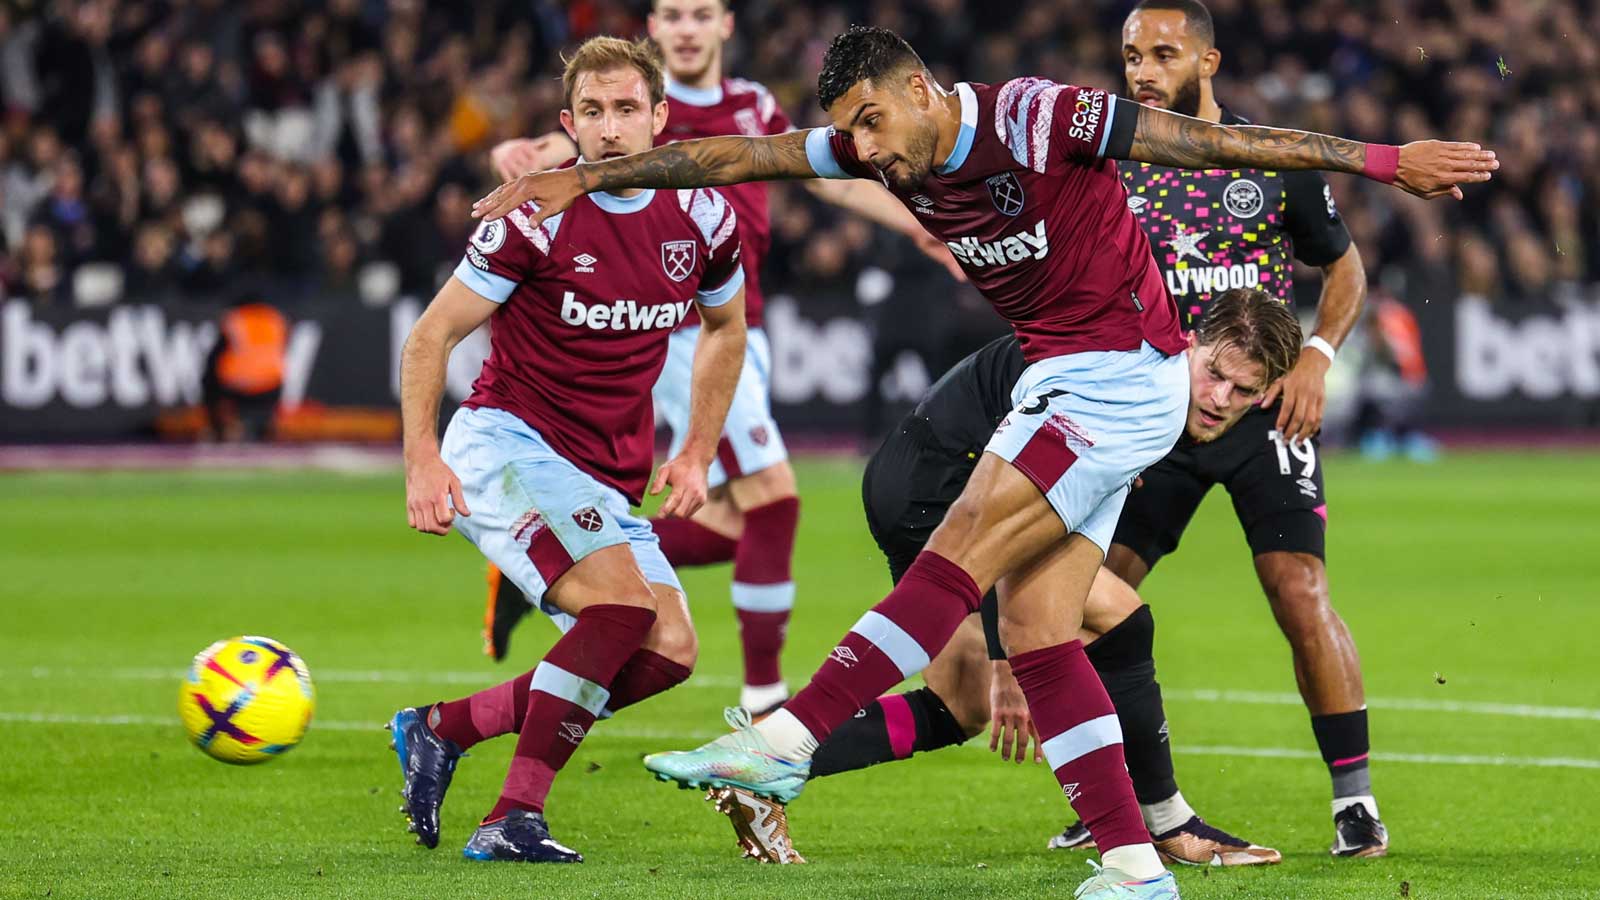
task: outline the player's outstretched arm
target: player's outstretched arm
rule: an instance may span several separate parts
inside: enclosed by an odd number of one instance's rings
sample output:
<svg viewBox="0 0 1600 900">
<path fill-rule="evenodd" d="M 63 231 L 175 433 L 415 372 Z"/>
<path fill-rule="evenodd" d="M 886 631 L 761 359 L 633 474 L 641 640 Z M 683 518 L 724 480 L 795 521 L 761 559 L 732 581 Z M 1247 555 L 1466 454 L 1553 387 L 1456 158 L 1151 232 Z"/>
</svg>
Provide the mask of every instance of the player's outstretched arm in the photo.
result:
<svg viewBox="0 0 1600 900">
<path fill-rule="evenodd" d="M 700 306 L 702 328 L 696 344 L 692 366 L 688 431 L 682 451 L 659 469 L 650 489 L 652 495 L 658 494 L 666 485 L 672 488 L 671 494 L 661 507 L 661 516 L 686 518 L 693 515 L 707 500 L 707 472 L 716 450 L 744 362 L 746 338 L 744 290 L 741 286 L 732 298 L 719 306 Z"/>
<path fill-rule="evenodd" d="M 453 276 L 443 286 L 413 328 L 404 345 L 401 356 L 401 403 L 408 525 L 420 531 L 442 535 L 447 533 L 455 514 L 470 515 L 459 480 L 441 459 L 437 437 L 437 423 L 449 355 L 457 344 L 489 318 L 496 306 Z"/>
<path fill-rule="evenodd" d="M 1470 142 L 1418 141 L 1399 147 L 1365 143 L 1309 132 L 1260 126 L 1222 125 L 1168 111 L 1139 106 L 1131 148 L 1124 158 L 1187 169 L 1242 168 L 1333 171 L 1364 175 L 1391 184 L 1427 200 L 1448 195 L 1461 199 L 1460 185 L 1488 181 L 1499 165 L 1494 152 Z"/>
<path fill-rule="evenodd" d="M 530 201 L 537 205 L 537 212 L 529 216 L 537 223 L 566 209 L 581 194 L 642 188 L 689 188 L 717 186 L 755 181 L 800 179 L 817 177 L 806 154 L 806 130 L 760 137 L 724 136 L 676 142 L 643 152 L 596 163 L 583 163 L 567 169 L 526 174 L 508 182 L 474 204 L 473 217 L 495 219 Z"/>
</svg>

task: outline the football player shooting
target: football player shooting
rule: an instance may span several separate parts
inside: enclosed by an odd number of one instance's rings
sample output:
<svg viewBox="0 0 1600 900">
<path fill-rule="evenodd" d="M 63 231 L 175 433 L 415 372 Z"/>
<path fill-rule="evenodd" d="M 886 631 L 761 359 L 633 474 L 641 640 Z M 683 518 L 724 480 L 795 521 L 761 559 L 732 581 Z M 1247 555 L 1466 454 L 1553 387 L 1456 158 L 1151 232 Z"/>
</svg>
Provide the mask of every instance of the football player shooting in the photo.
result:
<svg viewBox="0 0 1600 900">
<path fill-rule="evenodd" d="M 1319 173 L 1249 169 L 1188 171 L 1127 162 L 1121 167 L 1131 207 L 1157 252 L 1170 291 L 1190 325 L 1214 299 L 1214 283 L 1256 282 L 1287 304 L 1293 304 L 1292 257 L 1322 269 L 1322 290 L 1312 334 L 1293 371 L 1227 437 L 1204 444 L 1182 439 L 1172 453 L 1142 474 L 1145 487 L 1128 498 L 1107 556 L 1107 567 L 1137 589 L 1160 558 L 1174 550 L 1197 507 L 1215 484 L 1226 486 L 1250 548 L 1256 573 L 1276 621 L 1291 646 L 1296 681 L 1311 718 L 1312 731 L 1332 779 L 1333 855 L 1344 857 L 1382 856 L 1389 846 L 1368 772 L 1369 739 L 1360 660 L 1351 633 L 1331 603 L 1325 559 L 1326 500 L 1317 443 L 1331 358 L 1360 314 L 1367 285 L 1361 258 L 1337 212 L 1330 189 Z M 1210 14 L 1199 0 L 1144 0 L 1126 18 L 1121 39 L 1128 96 L 1149 108 L 1164 108 L 1235 127 L 1244 121 L 1218 104 L 1211 81 L 1221 61 Z M 1080 825 L 1070 825 L 1052 846 L 1085 846 L 1089 838 Z"/>
<path fill-rule="evenodd" d="M 788 687 L 781 676 L 780 659 L 795 594 L 791 560 L 801 504 L 782 434 L 769 406 L 771 357 L 762 321 L 761 269 L 770 243 L 768 186 L 759 182 L 729 187 L 725 194 L 738 213 L 746 279 L 746 308 L 749 332 L 745 364 L 711 472 L 709 502 L 691 519 L 659 519 L 653 522 L 667 559 L 676 567 L 732 562 L 731 600 L 738 619 L 745 672 L 738 702 L 759 717 L 788 699 Z M 724 76 L 724 48 L 734 33 L 734 15 L 723 0 L 654 0 L 647 22 L 651 39 L 663 50 L 670 120 L 656 143 L 726 134 L 780 134 L 793 128 L 767 89 L 756 83 Z M 803 183 L 818 197 L 902 234 L 958 278 L 964 278 L 947 246 L 927 232 L 883 186 L 872 182 L 812 180 Z M 689 365 L 699 328 L 692 316 L 673 337 L 668 361 L 653 390 L 655 403 L 678 447 L 686 432 Z M 507 181 L 527 171 L 551 168 L 571 158 L 574 147 L 564 131 L 536 138 L 507 141 L 493 148 L 490 159 Z M 491 608 L 486 618 L 489 652 L 503 658 L 510 629 L 529 608 L 508 582 L 491 575 Z"/>
<path fill-rule="evenodd" d="M 543 810 L 552 782 L 596 720 L 687 680 L 698 650 L 681 587 L 647 522 L 632 515 L 650 476 L 654 427 L 649 390 L 665 360 L 669 336 L 693 305 L 699 307 L 705 327 L 693 361 L 692 414 L 684 448 L 658 470 L 649 493 L 672 488 L 662 510 L 669 516 L 691 516 L 706 498 L 706 477 L 744 353 L 743 277 L 734 211 L 716 191 L 626 191 L 595 195 L 536 225 L 520 214 L 481 225 L 461 263 L 418 321 L 402 350 L 402 382 L 407 508 L 411 527 L 440 536 L 455 526 L 564 632 L 536 667 L 518 678 L 466 697 L 402 710 L 390 722 L 404 780 L 405 811 L 420 844 L 437 846 L 440 808 L 463 751 L 498 735 L 519 735 L 501 795 L 463 850 L 468 859 L 577 863 L 583 857 L 550 837 Z M 574 132 L 585 160 L 613 158 L 647 148 L 667 121 L 662 75 L 648 46 L 598 37 L 582 44 L 565 68 L 563 124 Z M 470 396 L 452 418 L 441 445 L 434 436 L 449 351 L 492 316 L 489 356 Z"/>
<path fill-rule="evenodd" d="M 650 755 L 644 763 L 660 777 L 684 784 L 736 786 L 786 803 L 801 792 L 817 745 L 832 729 L 935 656 L 988 590 L 1003 580 L 999 632 L 1054 774 L 1100 850 L 1105 867 L 1078 889 L 1084 900 L 1176 897 L 1177 886 L 1150 842 L 1126 769 L 1114 710 L 1076 637 L 1086 598 L 1135 475 L 1164 456 L 1184 430 L 1188 375 L 1175 308 L 1162 286 L 1147 240 L 1133 221 L 1112 159 L 1133 159 L 1187 168 L 1258 167 L 1358 172 L 1424 197 L 1461 196 L 1459 184 L 1486 181 L 1498 163 L 1476 144 L 1425 141 L 1394 148 L 1285 129 L 1224 126 L 1037 79 L 944 89 L 904 40 L 884 29 L 856 27 L 836 38 L 825 57 L 817 93 L 833 127 L 766 138 L 712 138 L 669 145 L 633 157 L 522 177 L 475 204 L 475 215 L 495 218 L 531 201 L 543 216 L 564 208 L 588 191 L 825 176 L 880 178 L 907 205 L 922 197 L 933 209 L 924 226 L 956 250 L 974 284 L 1014 327 L 1030 364 L 1012 397 L 1018 404 L 990 441 L 963 493 L 899 584 L 846 635 L 806 687 L 767 720 L 693 751 Z"/>
</svg>

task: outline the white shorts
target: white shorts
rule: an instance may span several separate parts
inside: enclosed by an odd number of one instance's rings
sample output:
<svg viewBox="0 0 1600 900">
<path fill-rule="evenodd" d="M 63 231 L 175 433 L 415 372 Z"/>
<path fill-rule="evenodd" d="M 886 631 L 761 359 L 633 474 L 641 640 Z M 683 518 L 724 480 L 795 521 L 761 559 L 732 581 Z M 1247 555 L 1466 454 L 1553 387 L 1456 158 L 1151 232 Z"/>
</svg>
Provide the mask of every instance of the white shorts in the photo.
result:
<svg viewBox="0 0 1600 900">
<path fill-rule="evenodd" d="M 1083 534 L 1106 552 L 1130 488 L 1139 473 L 1165 456 L 1180 437 L 1186 422 L 1189 394 L 1187 355 L 1165 356 L 1146 342 L 1139 350 L 1082 352 L 1042 360 L 1027 367 L 1011 393 L 1014 405 L 985 448 L 1011 463 L 1033 481 L 1071 532 Z"/>
<path fill-rule="evenodd" d="M 457 516 L 452 524 L 564 632 L 576 619 L 543 600 L 550 586 L 581 559 L 605 547 L 627 543 L 648 582 L 682 590 L 676 574 L 660 550 L 659 541 L 647 521 L 632 514 L 627 497 L 583 471 L 552 449 L 540 434 L 520 418 L 501 409 L 459 409 L 452 417 L 441 444 L 441 456 L 461 482 L 470 516 Z"/>
<path fill-rule="evenodd" d="M 716 458 L 709 468 L 708 485 L 715 488 L 732 478 L 755 473 L 789 459 L 786 448 L 770 408 L 771 350 L 763 329 L 753 328 L 748 331 L 744 362 L 718 446 Z M 654 406 L 661 414 L 671 432 L 670 456 L 676 456 L 686 440 L 690 414 L 690 393 L 694 352 L 701 328 L 695 326 L 675 331 L 670 337 L 666 363 L 652 391 Z"/>
</svg>

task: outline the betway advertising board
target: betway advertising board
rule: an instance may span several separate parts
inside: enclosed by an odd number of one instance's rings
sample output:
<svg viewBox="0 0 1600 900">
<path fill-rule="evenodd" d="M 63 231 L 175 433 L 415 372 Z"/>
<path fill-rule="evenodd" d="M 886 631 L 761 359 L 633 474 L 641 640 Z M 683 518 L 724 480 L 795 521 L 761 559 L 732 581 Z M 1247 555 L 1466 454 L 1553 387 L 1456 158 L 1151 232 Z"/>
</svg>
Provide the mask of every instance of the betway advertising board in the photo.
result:
<svg viewBox="0 0 1600 900">
<path fill-rule="evenodd" d="M 171 304 L 127 303 L 107 310 L 39 309 L 19 300 L 0 302 L 0 439 L 9 443 L 114 440 L 150 435 L 159 411 L 198 405 L 206 361 L 217 339 L 216 308 Z M 1600 424 L 1600 294 L 1576 294 L 1544 302 L 1510 304 L 1469 297 L 1417 307 L 1432 384 L 1426 418 L 1433 424 L 1476 427 L 1564 427 Z M 901 351 L 889 375 L 873 383 L 873 337 L 854 304 L 773 296 L 766 322 L 773 350 L 773 401 L 780 422 L 795 432 L 854 433 L 873 390 L 892 404 L 910 400 L 935 376 L 913 351 Z M 380 309 L 364 307 L 352 298 L 327 298 L 291 313 L 283 403 L 393 409 L 398 403 L 400 349 L 424 304 L 408 297 Z M 487 336 L 482 330 L 456 349 L 447 376 L 447 404 L 465 398 L 487 351 Z"/>
</svg>

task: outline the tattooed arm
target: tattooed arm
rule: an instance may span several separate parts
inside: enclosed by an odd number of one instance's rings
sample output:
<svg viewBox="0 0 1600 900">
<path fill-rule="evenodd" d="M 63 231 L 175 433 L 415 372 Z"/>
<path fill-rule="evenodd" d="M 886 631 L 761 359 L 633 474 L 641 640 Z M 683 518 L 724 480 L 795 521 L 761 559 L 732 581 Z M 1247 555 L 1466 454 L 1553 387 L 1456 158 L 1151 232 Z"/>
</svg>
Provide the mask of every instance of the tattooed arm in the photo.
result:
<svg viewBox="0 0 1600 900">
<path fill-rule="evenodd" d="M 1180 168 L 1250 168 L 1292 170 L 1312 169 L 1370 175 L 1369 152 L 1396 152 L 1390 148 L 1315 133 L 1259 126 L 1222 125 L 1140 105 L 1129 152 L 1112 156 Z M 1420 141 L 1400 147 L 1391 180 L 1400 188 L 1421 197 L 1461 196 L 1459 185 L 1487 181 L 1499 166 L 1494 153 L 1471 143 Z"/>
<path fill-rule="evenodd" d="M 716 186 L 756 181 L 814 178 L 816 174 L 807 158 L 805 130 L 771 136 L 755 137 L 728 136 L 676 142 L 645 152 L 592 164 L 586 163 L 577 166 L 580 182 L 588 192 L 643 188 L 687 188 Z"/>
<path fill-rule="evenodd" d="M 689 188 L 717 186 L 755 181 L 799 179 L 818 177 L 805 152 L 807 131 L 795 131 L 772 136 L 754 137 L 727 136 L 676 142 L 647 151 L 595 163 L 581 163 L 571 168 L 524 175 L 505 184 L 474 205 L 474 217 L 497 218 L 530 201 L 538 207 L 529 217 L 537 222 L 566 208 L 582 193 L 643 188 Z"/>
</svg>

